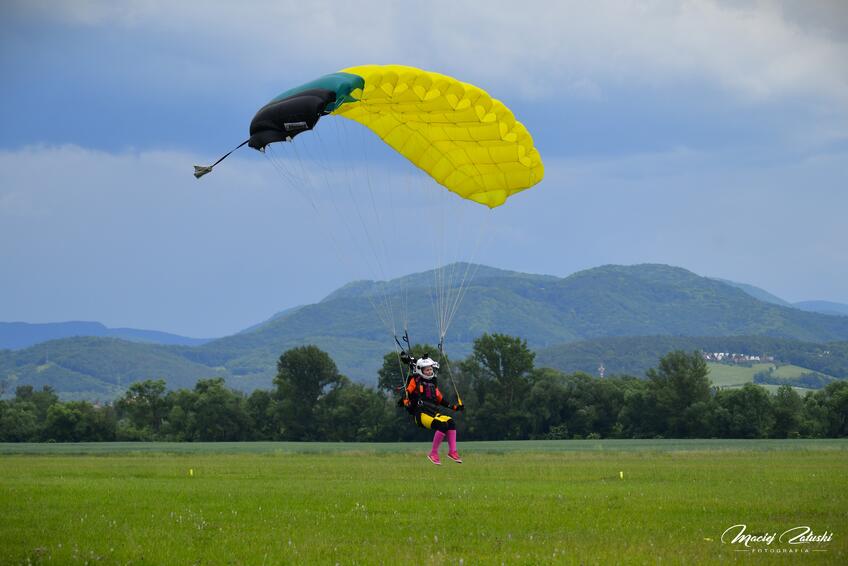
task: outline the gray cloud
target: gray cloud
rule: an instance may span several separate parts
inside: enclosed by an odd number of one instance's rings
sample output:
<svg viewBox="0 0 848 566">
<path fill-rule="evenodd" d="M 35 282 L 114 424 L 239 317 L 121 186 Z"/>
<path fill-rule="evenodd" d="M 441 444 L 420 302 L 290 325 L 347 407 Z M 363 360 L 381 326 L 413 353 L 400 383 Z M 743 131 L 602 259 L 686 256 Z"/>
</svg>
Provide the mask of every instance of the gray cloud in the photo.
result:
<svg viewBox="0 0 848 566">
<path fill-rule="evenodd" d="M 187 47 L 187 57 L 231 62 L 250 72 L 261 73 L 285 60 L 286 69 L 275 69 L 275 73 L 305 73 L 310 65 L 321 71 L 367 62 L 402 62 L 456 73 L 531 98 L 551 98 L 568 85 L 634 81 L 666 84 L 695 78 L 717 84 L 733 94 L 752 100 L 803 94 L 829 97 L 841 104 L 848 104 L 848 45 L 845 32 L 846 10 L 843 2 L 719 2 L 710 0 L 641 2 L 541 2 L 531 6 L 513 2 L 437 2 L 408 4 L 368 0 L 355 3 L 272 1 L 239 5 L 230 3 L 145 1 L 118 3 L 104 1 L 68 2 L 15 3 L 20 18 L 94 28 L 120 27 L 132 32 L 146 32 Z"/>
<path fill-rule="evenodd" d="M 354 181 L 363 198 L 333 202 L 316 197 L 320 212 L 277 177 L 272 167 L 248 154 L 229 159 L 214 174 L 198 182 L 188 174 L 197 156 L 174 152 L 106 153 L 71 146 L 30 148 L 0 154 L 0 260 L 9 276 L 0 281 L 0 308 L 6 320 L 96 319 L 114 326 L 150 327 L 199 336 L 224 335 L 263 319 L 277 309 L 315 300 L 351 279 L 389 277 L 432 267 L 437 263 L 472 258 L 498 267 L 561 275 L 605 263 L 660 262 L 683 266 L 696 272 L 757 284 L 789 300 L 820 298 L 848 302 L 848 252 L 839 243 L 848 240 L 848 229 L 842 219 L 848 203 L 839 175 L 848 157 L 843 152 L 794 162 L 736 163 L 731 157 L 681 149 L 665 153 L 596 160 L 549 160 L 545 182 L 495 210 L 442 207 L 435 196 L 407 198 L 404 176 L 375 164 L 369 173 L 386 192 L 376 195 L 378 215 L 395 214 L 374 234 L 380 245 L 361 239 L 371 210 L 364 183 Z M 440 230 L 442 211 L 448 211 L 447 224 L 460 233 Z M 474 241 L 482 228 L 486 237 L 476 254 Z M 336 184 L 346 175 L 343 167 L 329 183 Z M 427 195 L 452 195 L 442 191 L 427 191 Z"/>
</svg>

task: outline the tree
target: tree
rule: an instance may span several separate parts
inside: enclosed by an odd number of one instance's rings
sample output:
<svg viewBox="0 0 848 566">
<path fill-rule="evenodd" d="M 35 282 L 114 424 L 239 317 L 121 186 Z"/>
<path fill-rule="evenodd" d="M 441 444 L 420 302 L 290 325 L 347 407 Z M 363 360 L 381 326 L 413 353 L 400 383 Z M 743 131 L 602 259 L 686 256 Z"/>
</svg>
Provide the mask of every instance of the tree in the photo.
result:
<svg viewBox="0 0 848 566">
<path fill-rule="evenodd" d="M 34 403 L 27 401 L 16 401 L 10 402 L 0 400 L 0 442 L 33 442 L 39 440 L 41 429 L 39 422 L 37 409 Z"/>
<path fill-rule="evenodd" d="M 335 364 L 329 355 L 315 346 L 310 345 L 289 350 L 282 355 L 277 364 L 278 372 L 273 381 L 276 387 L 277 413 L 277 420 L 280 425 L 283 438 L 290 440 L 313 440 L 317 438 L 314 422 L 316 407 L 324 395 L 342 383 L 342 377 L 339 373 Z"/>
<path fill-rule="evenodd" d="M 322 440 L 335 441 L 371 441 L 388 440 L 397 429 L 388 428 L 393 424 L 392 415 L 395 411 L 395 406 L 381 392 L 357 383 L 352 383 L 345 378 L 342 383 L 327 394 L 317 406 L 315 421 Z"/>
<path fill-rule="evenodd" d="M 249 420 L 244 408 L 244 396 L 225 387 L 223 378 L 200 379 L 196 384 L 194 391 L 195 395 L 193 409 L 194 439 L 201 441 L 237 441 L 246 439 L 248 435 Z"/>
<path fill-rule="evenodd" d="M 830 437 L 841 437 L 848 436 L 848 381 L 842 380 L 828 384 L 823 390 L 818 391 L 813 394 L 821 408 L 820 414 L 821 426 L 824 435 Z"/>
<path fill-rule="evenodd" d="M 481 375 L 482 379 L 491 383 L 494 387 L 492 392 L 502 399 L 505 404 L 512 405 L 521 400 L 529 388 L 530 383 L 528 377 L 533 368 L 535 355 L 527 346 L 526 340 L 516 337 L 496 333 L 491 335 L 484 333 L 481 337 L 474 341 L 472 359 L 482 370 Z"/>
<path fill-rule="evenodd" d="M 61 403 L 57 403 L 50 406 L 48 410 L 43 434 L 45 439 L 60 442 L 71 442 L 78 441 L 79 437 L 76 429 L 77 425 L 82 419 L 82 415 L 78 409 Z"/>
<path fill-rule="evenodd" d="M 697 432 L 691 427 L 687 412 L 696 403 L 707 403 L 710 399 L 710 389 L 711 385 L 708 375 L 709 370 L 700 352 L 695 351 L 690 354 L 678 350 L 670 353 L 661 358 L 658 367 L 650 369 L 647 374 L 655 398 L 657 423 L 664 430 L 663 434 L 674 437 L 682 437 L 691 436 Z"/>
<path fill-rule="evenodd" d="M 829 411 L 825 401 L 823 391 L 807 392 L 803 399 L 803 404 L 801 424 L 801 436 L 809 438 L 819 438 L 828 436 L 828 429 Z"/>
<path fill-rule="evenodd" d="M 462 373 L 470 377 L 480 407 L 468 415 L 469 427 L 474 432 L 475 437 L 487 439 L 519 439 L 527 437 L 530 426 L 530 419 L 525 404 L 531 385 L 529 376 L 533 369 L 533 362 L 535 355 L 527 346 L 526 341 L 519 338 L 500 334 L 484 334 L 474 342 L 472 355 L 462 366 Z"/>
<path fill-rule="evenodd" d="M 532 385 L 528 395 L 527 406 L 533 408 L 529 413 L 529 433 L 532 438 L 549 438 L 552 429 L 559 427 L 553 436 L 560 437 L 568 430 L 566 424 L 574 408 L 570 403 L 567 379 L 565 375 L 556 370 L 544 368 L 534 370 L 532 377 Z"/>
<path fill-rule="evenodd" d="M 803 402 L 799 394 L 789 385 L 782 385 L 772 397 L 773 413 L 775 418 L 775 422 L 772 434 L 776 437 L 783 438 L 798 437 L 800 432 L 803 408 Z"/>
<path fill-rule="evenodd" d="M 197 439 L 197 428 L 195 408 L 197 399 L 197 394 L 194 390 L 180 389 L 168 393 L 166 403 L 170 410 L 160 431 L 160 438 L 172 441 L 190 441 Z"/>
<path fill-rule="evenodd" d="M 69 410 L 76 411 L 79 416 L 74 429 L 74 440 L 87 442 L 108 441 L 115 440 L 116 422 L 114 410 L 111 406 L 99 407 L 85 401 L 75 401 L 64 404 Z"/>
<path fill-rule="evenodd" d="M 721 390 L 716 396 L 716 402 L 718 406 L 716 414 L 716 430 L 721 438 L 766 438 L 771 434 L 774 423 L 774 417 L 772 405 L 767 391 L 763 388 L 752 383 L 746 383 L 742 388 Z"/>
<path fill-rule="evenodd" d="M 133 427 L 141 431 L 146 430 L 155 435 L 160 429 L 170 409 L 165 393 L 166 389 L 165 380 L 145 380 L 131 384 L 127 391 L 117 402 L 117 406 L 120 413 L 127 416 Z"/>
<path fill-rule="evenodd" d="M 15 402 L 20 402 L 24 401 L 32 403 L 36 409 L 37 417 L 39 422 L 44 422 L 46 418 L 49 407 L 59 402 L 59 398 L 52 387 L 48 385 L 44 385 L 41 391 L 35 391 L 32 385 L 23 385 L 16 388 Z"/>
<path fill-rule="evenodd" d="M 274 440 L 276 432 L 274 423 L 275 403 L 273 397 L 269 391 L 258 389 L 251 393 L 246 402 L 246 410 L 250 425 L 253 440 Z"/>
</svg>

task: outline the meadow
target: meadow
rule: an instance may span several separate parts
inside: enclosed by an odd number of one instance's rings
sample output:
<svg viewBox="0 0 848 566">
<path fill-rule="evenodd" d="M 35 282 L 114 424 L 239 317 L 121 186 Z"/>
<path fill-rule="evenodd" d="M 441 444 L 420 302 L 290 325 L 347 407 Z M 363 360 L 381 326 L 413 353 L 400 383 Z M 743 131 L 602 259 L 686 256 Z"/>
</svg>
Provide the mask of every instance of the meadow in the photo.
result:
<svg viewBox="0 0 848 566">
<path fill-rule="evenodd" d="M 848 560 L 848 440 L 588 440 L 459 443 L 466 463 L 434 466 L 425 460 L 426 444 L 262 443 L 180 443 L 0 444 L 0 562 L 4 564 L 402 564 L 523 564 L 764 563 L 845 564 Z M 746 524 L 748 534 L 780 533 L 805 524 L 816 534 L 831 533 L 830 541 L 791 545 L 785 542 L 733 544 L 721 533 L 737 524 Z"/>
<path fill-rule="evenodd" d="M 774 376 L 783 379 L 790 379 L 797 378 L 806 373 L 811 373 L 813 370 L 789 364 L 778 366 L 768 363 L 755 364 L 751 366 L 722 364 L 709 361 L 708 366 L 710 371 L 709 378 L 712 383 L 723 388 L 738 388 L 747 383 L 753 383 L 754 376 L 760 372 L 766 371 L 775 366 Z M 762 384 L 757 384 L 772 393 L 777 391 L 780 386 L 773 384 Z M 793 386 L 793 389 L 801 395 L 814 390 L 806 388 Z"/>
</svg>

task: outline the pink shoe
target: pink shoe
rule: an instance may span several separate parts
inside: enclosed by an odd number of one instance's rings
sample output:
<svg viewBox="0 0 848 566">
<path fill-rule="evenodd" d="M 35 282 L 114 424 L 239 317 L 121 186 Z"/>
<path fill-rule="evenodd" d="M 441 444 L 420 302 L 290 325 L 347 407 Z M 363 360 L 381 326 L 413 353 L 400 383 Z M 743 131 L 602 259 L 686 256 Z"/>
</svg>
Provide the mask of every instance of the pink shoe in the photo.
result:
<svg viewBox="0 0 848 566">
<path fill-rule="evenodd" d="M 448 452 L 448 457 L 457 463 L 462 463 L 462 460 L 456 451 L 452 452 Z"/>
<path fill-rule="evenodd" d="M 437 465 L 441 465 L 441 462 L 439 457 L 438 454 L 429 453 L 427 457 L 433 464 Z"/>
</svg>

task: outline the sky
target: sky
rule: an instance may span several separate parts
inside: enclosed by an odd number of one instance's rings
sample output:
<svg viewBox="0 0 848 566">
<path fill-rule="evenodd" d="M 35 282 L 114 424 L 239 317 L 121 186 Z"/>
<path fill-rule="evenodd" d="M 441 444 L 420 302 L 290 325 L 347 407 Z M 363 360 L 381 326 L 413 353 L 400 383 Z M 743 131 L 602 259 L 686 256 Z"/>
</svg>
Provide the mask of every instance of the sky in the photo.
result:
<svg viewBox="0 0 848 566">
<path fill-rule="evenodd" d="M 848 3 L 755 1 L 435 2 L 308 2 L 26 1 L 6 0 L 0 14 L 0 321 L 51 322 L 94 319 L 109 326 L 154 329 L 201 338 L 232 334 L 288 307 L 315 302 L 352 279 L 396 277 L 433 267 L 432 257 L 466 259 L 505 269 L 562 276 L 604 264 L 663 263 L 764 288 L 788 301 L 848 299 Z M 400 63 L 444 73 L 481 87 L 505 103 L 528 128 L 545 163 L 546 179 L 494 211 L 467 210 L 435 193 L 410 167 L 363 134 L 321 120 L 318 137 L 273 160 L 244 147 L 200 181 L 191 176 L 193 164 L 208 164 L 245 139 L 252 114 L 279 92 L 347 66 Z M 359 203 L 338 201 L 319 186 L 307 194 L 286 175 L 298 163 L 329 186 L 351 177 L 374 186 L 372 214 L 391 218 L 378 234 L 364 230 Z M 320 149 L 318 142 L 356 148 L 347 159 Z M 414 184 L 409 192 L 385 189 Z"/>
</svg>

